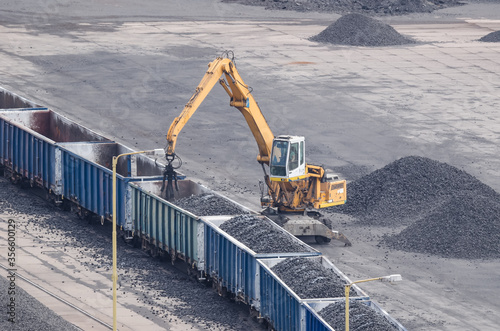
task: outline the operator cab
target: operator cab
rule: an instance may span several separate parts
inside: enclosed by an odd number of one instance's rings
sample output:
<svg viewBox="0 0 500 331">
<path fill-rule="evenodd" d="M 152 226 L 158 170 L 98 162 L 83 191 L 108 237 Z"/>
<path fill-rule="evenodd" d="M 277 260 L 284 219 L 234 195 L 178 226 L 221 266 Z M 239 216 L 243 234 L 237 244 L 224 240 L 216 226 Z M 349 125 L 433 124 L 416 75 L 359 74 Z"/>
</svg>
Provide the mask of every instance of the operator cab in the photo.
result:
<svg viewBox="0 0 500 331">
<path fill-rule="evenodd" d="M 300 136 L 279 136 L 274 138 L 271 154 L 270 169 L 270 177 L 271 181 L 291 181 L 301 179 L 305 174 L 306 163 L 305 162 L 305 138 Z"/>
</svg>

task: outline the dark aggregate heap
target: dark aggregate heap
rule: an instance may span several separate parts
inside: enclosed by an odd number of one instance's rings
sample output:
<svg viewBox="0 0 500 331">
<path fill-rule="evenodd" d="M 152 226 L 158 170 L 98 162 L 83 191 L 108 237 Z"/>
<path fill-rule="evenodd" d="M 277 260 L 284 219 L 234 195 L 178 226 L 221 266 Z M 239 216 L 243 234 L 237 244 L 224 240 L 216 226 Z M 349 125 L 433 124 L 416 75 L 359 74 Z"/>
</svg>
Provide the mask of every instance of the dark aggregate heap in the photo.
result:
<svg viewBox="0 0 500 331">
<path fill-rule="evenodd" d="M 357 301 L 349 300 L 349 326 L 351 330 L 362 331 L 390 331 L 397 330 L 397 328 L 381 315 L 377 313 L 366 305 Z M 321 310 L 319 314 L 326 322 L 336 330 L 345 330 L 345 301 L 339 301 L 339 302 L 331 304 Z"/>
<path fill-rule="evenodd" d="M 317 260 L 313 260 L 306 258 L 287 258 L 270 269 L 302 299 L 323 298 L 345 297 L 345 286 L 346 282 L 332 270 L 326 268 Z M 358 294 L 351 288 L 350 295 L 355 296 Z"/>
<path fill-rule="evenodd" d="M 310 252 L 311 250 L 308 245 L 303 245 L 300 241 L 282 231 L 271 221 L 263 219 L 250 215 L 242 215 L 233 218 L 223 223 L 220 228 L 257 253 L 279 253 L 302 252 Z"/>
<path fill-rule="evenodd" d="M 193 195 L 189 197 L 183 198 L 175 201 L 174 204 L 198 216 L 206 216 L 229 215 L 233 215 L 246 214 L 247 212 L 243 210 L 232 202 L 227 200 L 220 196 L 213 194 L 206 193 L 199 195 Z"/>
<path fill-rule="evenodd" d="M 335 211 L 353 215 L 359 219 L 361 223 L 372 225 L 400 225 L 411 224 L 416 220 L 428 214 L 448 201 L 451 196 L 468 192 L 473 195 L 484 195 L 495 201 L 500 196 L 491 188 L 467 173 L 448 164 L 439 162 L 428 158 L 416 156 L 408 156 L 395 161 L 347 185 L 348 198 L 346 204 L 336 207 Z"/>
<path fill-rule="evenodd" d="M 337 207 L 336 211 L 346 213 L 357 217 L 359 223 L 366 225 L 396 226 L 407 225 L 408 227 L 398 234 L 385 237 L 382 243 L 394 249 L 458 258 L 487 258 L 500 257 L 500 195 L 491 188 L 465 172 L 445 163 L 418 156 L 410 156 L 398 160 L 355 181 L 348 184 L 348 202 L 343 206 Z"/>
<path fill-rule="evenodd" d="M 390 247 L 402 250 L 433 254 L 445 257 L 474 259 L 485 258 L 495 258 L 500 257 L 500 200 L 481 195 L 475 195 L 469 192 L 452 197 L 445 203 L 428 215 L 409 226 L 400 233 L 386 238 L 384 243 Z"/>
<path fill-rule="evenodd" d="M 498 31 L 492 32 L 486 35 L 479 39 L 480 41 L 487 42 L 500 42 L 500 30 Z"/>
<path fill-rule="evenodd" d="M 369 14 L 384 15 L 402 15 L 411 13 L 426 12 L 431 12 L 435 10 L 462 4 L 457 0 L 358 0 L 354 1 L 338 0 L 304 0 L 300 1 L 294 0 L 223 0 L 223 2 L 236 2 L 247 5 L 251 5 L 264 6 L 268 9 L 281 10 L 291 10 L 305 12 L 313 11 L 322 12 L 329 12 L 346 13 L 353 12 Z"/>
<path fill-rule="evenodd" d="M 401 45 L 413 43 L 415 42 L 411 39 L 403 36 L 390 26 L 374 19 L 363 15 L 354 13 L 345 15 L 340 18 L 317 35 L 310 38 L 311 41 L 344 45 L 361 46 L 380 46 Z"/>
</svg>

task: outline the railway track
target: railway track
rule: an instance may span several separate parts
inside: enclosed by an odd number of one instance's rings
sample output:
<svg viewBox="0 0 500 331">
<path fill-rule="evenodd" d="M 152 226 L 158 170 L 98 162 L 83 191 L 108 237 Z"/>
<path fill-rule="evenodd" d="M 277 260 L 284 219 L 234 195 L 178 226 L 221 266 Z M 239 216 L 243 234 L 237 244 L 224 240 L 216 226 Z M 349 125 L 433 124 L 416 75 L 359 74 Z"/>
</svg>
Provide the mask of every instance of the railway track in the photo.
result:
<svg viewBox="0 0 500 331">
<path fill-rule="evenodd" d="M 34 287 L 40 290 L 68 306 L 76 311 L 100 324 L 108 329 L 112 330 L 113 326 L 99 319 L 88 312 L 78 307 L 70 302 L 55 294 L 43 287 L 37 284 L 26 277 L 16 273 L 16 278 L 20 279 L 24 281 Z M 0 263 L 0 267 L 6 271 L 9 270 L 7 267 Z M 82 330 L 84 329 L 79 329 Z"/>
</svg>

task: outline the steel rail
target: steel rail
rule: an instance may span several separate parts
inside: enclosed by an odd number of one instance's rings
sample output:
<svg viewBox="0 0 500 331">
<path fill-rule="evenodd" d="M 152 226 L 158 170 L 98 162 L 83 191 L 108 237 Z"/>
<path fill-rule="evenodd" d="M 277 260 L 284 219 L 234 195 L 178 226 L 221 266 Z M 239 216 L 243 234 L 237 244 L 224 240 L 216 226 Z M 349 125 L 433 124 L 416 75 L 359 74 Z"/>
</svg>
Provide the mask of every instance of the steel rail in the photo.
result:
<svg viewBox="0 0 500 331">
<path fill-rule="evenodd" d="M 74 309 L 95 321 L 111 330 L 114 329 L 112 325 L 106 323 L 80 308 L 53 293 L 39 285 L 22 276 L 16 272 L 16 277 L 20 278 L 26 282 L 42 291 L 63 303 Z M 10 270 L 2 264 L 0 262 L 0 267 L 7 271 Z"/>
</svg>

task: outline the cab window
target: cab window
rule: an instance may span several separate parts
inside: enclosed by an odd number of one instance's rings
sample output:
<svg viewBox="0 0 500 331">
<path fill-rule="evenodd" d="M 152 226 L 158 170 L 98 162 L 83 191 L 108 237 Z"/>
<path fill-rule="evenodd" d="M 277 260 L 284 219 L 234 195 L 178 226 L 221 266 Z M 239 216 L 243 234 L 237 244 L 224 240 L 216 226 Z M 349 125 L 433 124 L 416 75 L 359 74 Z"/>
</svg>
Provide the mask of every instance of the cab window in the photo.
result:
<svg viewBox="0 0 500 331">
<path fill-rule="evenodd" d="M 296 170 L 294 169 L 298 168 L 299 162 L 299 143 L 292 143 L 290 148 L 289 163 L 289 171 Z"/>
<path fill-rule="evenodd" d="M 272 176 L 286 176 L 286 166 L 288 147 L 288 141 L 274 141 L 273 144 L 271 163 L 270 172 Z"/>
</svg>

